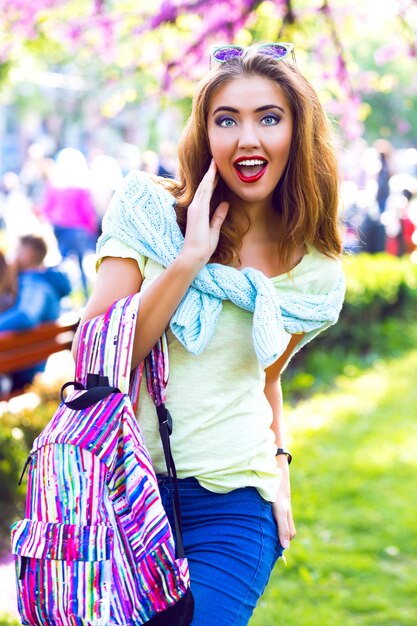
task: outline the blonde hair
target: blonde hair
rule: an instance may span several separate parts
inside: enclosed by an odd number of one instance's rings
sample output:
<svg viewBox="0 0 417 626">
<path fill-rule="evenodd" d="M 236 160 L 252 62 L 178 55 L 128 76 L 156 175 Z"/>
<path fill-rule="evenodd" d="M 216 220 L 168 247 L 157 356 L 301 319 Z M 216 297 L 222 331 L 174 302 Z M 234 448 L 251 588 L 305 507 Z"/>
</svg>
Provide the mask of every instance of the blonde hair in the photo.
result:
<svg viewBox="0 0 417 626">
<path fill-rule="evenodd" d="M 288 163 L 274 194 L 274 205 L 280 216 L 283 237 L 277 236 L 278 253 L 284 266 L 288 266 L 295 252 L 301 246 L 311 245 L 324 254 L 331 257 L 340 255 L 342 247 L 337 218 L 338 208 L 338 168 L 333 138 L 328 120 L 314 88 L 292 63 L 285 61 L 277 61 L 265 55 L 250 53 L 242 57 L 228 61 L 210 72 L 200 83 L 194 98 L 191 115 L 182 134 L 179 146 L 178 181 L 163 181 L 164 186 L 175 196 L 178 222 L 184 233 L 187 209 L 203 176 L 209 167 L 211 156 L 207 128 L 207 116 L 211 100 L 216 90 L 236 78 L 258 76 L 274 82 L 280 87 L 287 100 L 293 115 L 293 132 Z M 236 263 L 244 231 L 237 231 L 229 213 L 221 229 L 220 241 L 211 260 L 227 264 Z M 227 199 L 227 188 L 220 179 L 212 199 L 212 211 L 221 200 Z"/>
</svg>

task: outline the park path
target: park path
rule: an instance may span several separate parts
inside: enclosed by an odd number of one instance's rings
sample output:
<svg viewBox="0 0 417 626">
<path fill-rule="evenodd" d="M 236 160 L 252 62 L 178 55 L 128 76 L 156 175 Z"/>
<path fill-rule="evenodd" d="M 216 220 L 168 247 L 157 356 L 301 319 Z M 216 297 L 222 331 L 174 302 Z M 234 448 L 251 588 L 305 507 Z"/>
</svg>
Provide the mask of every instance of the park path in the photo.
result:
<svg viewBox="0 0 417 626">
<path fill-rule="evenodd" d="M 17 606 L 16 599 L 15 582 L 14 563 L 10 560 L 0 564 L 0 616 L 5 615 L 3 614 L 13 617 L 18 618 Z"/>
</svg>

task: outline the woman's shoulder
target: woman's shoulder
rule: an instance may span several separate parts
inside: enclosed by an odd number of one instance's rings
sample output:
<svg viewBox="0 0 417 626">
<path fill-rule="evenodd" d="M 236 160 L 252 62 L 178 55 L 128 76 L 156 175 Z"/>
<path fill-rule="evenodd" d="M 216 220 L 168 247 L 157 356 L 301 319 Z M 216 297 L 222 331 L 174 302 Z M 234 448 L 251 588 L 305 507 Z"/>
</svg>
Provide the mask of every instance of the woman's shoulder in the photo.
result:
<svg viewBox="0 0 417 626">
<path fill-rule="evenodd" d="M 311 245 L 299 264 L 288 274 L 272 280 L 278 286 L 293 288 L 304 293 L 308 293 L 314 295 L 326 294 L 336 289 L 343 277 L 343 270 L 341 258 L 330 257 L 322 253 Z"/>
<path fill-rule="evenodd" d="M 114 237 L 109 237 L 100 248 L 97 254 L 96 269 L 98 268 L 105 257 L 109 257 L 129 259 L 134 259 L 138 264 L 139 269 L 143 277 L 147 258 L 141 254 L 132 246 Z"/>
<path fill-rule="evenodd" d="M 176 221 L 174 208 L 175 200 L 158 178 L 140 170 L 132 170 L 125 177 L 120 187 L 113 196 L 103 221 L 103 232 L 107 232 L 109 224 L 121 224 L 130 229 L 133 225 L 146 224 L 150 227 L 158 229 L 161 224 Z"/>
<path fill-rule="evenodd" d="M 304 258 L 305 263 L 300 274 L 299 279 L 302 283 L 305 290 L 313 294 L 325 294 L 331 292 L 336 289 L 341 280 L 343 275 L 342 262 L 341 258 L 330 257 L 320 252 L 315 247 L 310 247 Z"/>
<path fill-rule="evenodd" d="M 158 197 L 165 200 L 173 201 L 173 197 L 163 183 L 162 179 L 157 176 L 149 174 L 141 170 L 132 170 L 127 174 L 123 180 L 121 188 L 121 192 L 126 195 L 136 198 L 145 194 L 156 198 Z"/>
</svg>

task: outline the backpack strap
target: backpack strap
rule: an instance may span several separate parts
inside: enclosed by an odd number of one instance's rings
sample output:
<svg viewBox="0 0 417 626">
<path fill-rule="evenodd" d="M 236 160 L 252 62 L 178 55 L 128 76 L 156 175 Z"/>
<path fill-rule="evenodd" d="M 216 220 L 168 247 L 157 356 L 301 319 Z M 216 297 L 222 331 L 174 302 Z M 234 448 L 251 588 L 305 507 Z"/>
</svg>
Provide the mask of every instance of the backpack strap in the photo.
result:
<svg viewBox="0 0 417 626">
<path fill-rule="evenodd" d="M 172 434 L 173 426 L 172 416 L 166 406 L 166 391 L 169 375 L 169 361 L 167 341 L 164 333 L 145 360 L 145 371 L 148 391 L 155 405 L 159 424 L 159 431 L 162 443 L 169 482 L 169 486 L 170 494 L 173 506 L 174 527 L 176 542 L 176 554 L 177 558 L 185 558 L 182 536 L 182 526 L 177 474 L 170 443 L 170 435 Z"/>
<path fill-rule="evenodd" d="M 98 316 L 84 323 L 81 328 L 79 344 L 77 354 L 75 379 L 86 388 L 107 385 L 118 389 L 122 392 L 130 395 L 134 409 L 137 401 L 142 367 L 131 370 L 131 362 L 136 321 L 141 294 L 137 293 L 115 302 L 104 315 Z"/>
<path fill-rule="evenodd" d="M 114 303 L 105 314 L 89 320 L 82 325 L 76 361 L 76 382 L 90 390 L 97 387 L 112 388 L 111 393 L 118 390 L 129 395 L 135 412 L 142 373 L 145 368 L 148 391 L 155 405 L 159 423 L 159 428 L 169 480 L 170 492 L 173 504 L 177 558 L 184 558 L 184 553 L 177 475 L 170 444 L 170 436 L 172 432 L 172 418 L 165 405 L 169 373 L 169 362 L 167 341 L 164 333 L 143 363 L 131 372 L 131 361 L 138 309 L 141 295 L 137 293 Z M 90 401 L 86 396 L 85 401 Z"/>
<path fill-rule="evenodd" d="M 76 381 L 69 381 L 62 386 L 60 394 L 61 400 L 68 408 L 75 410 L 80 410 L 85 409 L 93 405 L 107 397 L 115 393 L 121 393 L 118 388 L 107 386 L 104 381 L 99 381 L 95 384 L 88 383 L 86 392 L 71 400 L 65 399 L 63 393 L 66 388 L 70 386 L 73 386 L 75 390 L 85 390 L 84 386 Z"/>
</svg>

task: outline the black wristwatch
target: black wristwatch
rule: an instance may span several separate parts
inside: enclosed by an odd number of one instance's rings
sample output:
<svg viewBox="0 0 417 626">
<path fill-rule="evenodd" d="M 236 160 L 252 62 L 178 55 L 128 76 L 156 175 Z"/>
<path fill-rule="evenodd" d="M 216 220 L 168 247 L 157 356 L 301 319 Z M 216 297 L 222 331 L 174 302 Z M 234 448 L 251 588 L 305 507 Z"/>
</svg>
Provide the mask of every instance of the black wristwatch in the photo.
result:
<svg viewBox="0 0 417 626">
<path fill-rule="evenodd" d="M 292 455 L 289 450 L 288 450 L 284 448 L 278 447 L 275 456 L 284 455 L 286 455 L 288 460 L 288 464 L 290 464 L 292 460 Z"/>
</svg>

